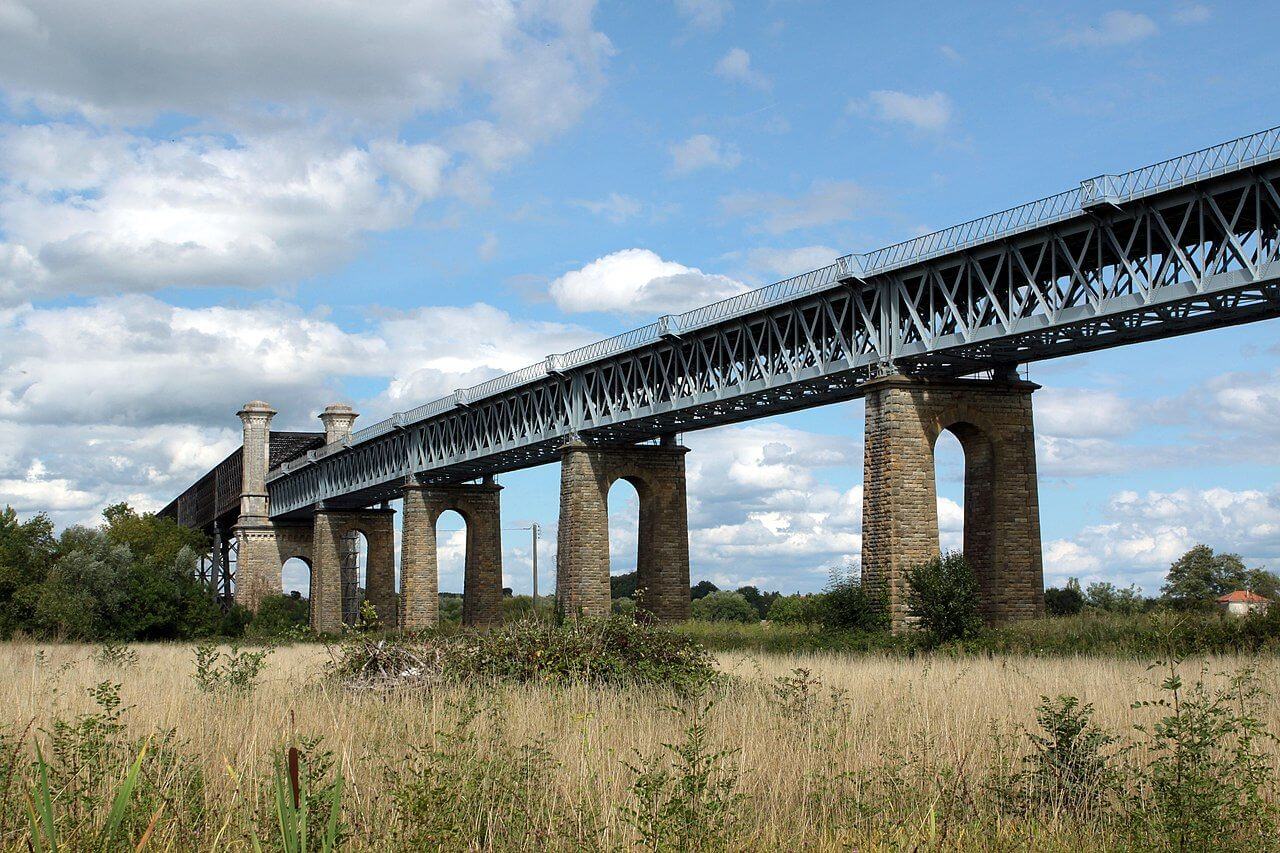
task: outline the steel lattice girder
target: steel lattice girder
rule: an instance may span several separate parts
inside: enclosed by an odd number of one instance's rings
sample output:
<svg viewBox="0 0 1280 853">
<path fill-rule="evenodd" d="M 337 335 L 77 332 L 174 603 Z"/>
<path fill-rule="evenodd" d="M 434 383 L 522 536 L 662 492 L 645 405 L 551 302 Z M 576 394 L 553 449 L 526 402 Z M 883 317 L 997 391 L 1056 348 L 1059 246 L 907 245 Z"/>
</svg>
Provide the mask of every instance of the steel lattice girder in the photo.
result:
<svg viewBox="0 0 1280 853">
<path fill-rule="evenodd" d="M 952 376 L 1280 315 L 1280 164 L 1274 163 L 1186 183 L 1173 191 L 1090 208 L 1073 217 L 1058 217 L 1044 226 L 860 279 L 852 273 L 826 287 L 688 331 L 660 335 L 654 341 L 537 378 L 474 402 L 460 391 L 454 406 L 345 447 L 336 448 L 299 469 L 273 472 L 269 487 L 273 516 L 308 511 L 320 501 L 353 506 L 393 497 L 407 477 L 427 482 L 456 482 L 553 461 L 569 436 L 604 442 L 630 442 L 858 397 L 861 382 L 892 370 Z"/>
</svg>

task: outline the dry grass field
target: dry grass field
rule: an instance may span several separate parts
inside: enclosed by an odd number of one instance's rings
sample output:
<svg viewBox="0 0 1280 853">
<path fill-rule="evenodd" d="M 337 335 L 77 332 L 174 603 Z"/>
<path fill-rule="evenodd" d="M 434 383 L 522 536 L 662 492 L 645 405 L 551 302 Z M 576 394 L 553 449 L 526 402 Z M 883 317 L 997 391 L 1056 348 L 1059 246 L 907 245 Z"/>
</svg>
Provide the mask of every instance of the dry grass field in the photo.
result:
<svg viewBox="0 0 1280 853">
<path fill-rule="evenodd" d="M 273 848 L 272 783 L 280 749 L 302 743 L 304 765 L 324 764 L 327 750 L 344 783 L 341 799 L 346 849 L 418 849 L 426 844 L 443 849 L 634 849 L 643 838 L 627 814 L 637 803 L 637 773 L 662 768 L 673 753 L 662 744 L 688 745 L 690 723 L 705 724 L 704 763 L 711 832 L 697 845 L 720 849 L 1095 849 L 1122 845 L 1120 830 L 1100 814 L 1051 809 L 1031 813 L 1003 807 L 990 782 L 1016 769 L 1041 696 L 1068 693 L 1096 706 L 1096 722 L 1122 736 L 1160 714 L 1132 703 L 1157 696 L 1162 675 L 1137 662 L 1094 658 L 895 658 L 724 653 L 718 660 L 738 680 L 698 702 L 659 689 L 491 685 L 475 690 L 452 688 L 414 695 L 348 691 L 324 679 L 325 648 L 305 644 L 275 650 L 256 688 L 247 692 L 201 693 L 193 679 L 193 649 L 179 645 L 140 645 L 134 665 L 113 666 L 94 661 L 95 646 L 16 644 L 0 645 L 0 725 L 22 764 L 36 739 L 50 753 L 58 719 L 70 724 L 96 708 L 90 689 L 104 681 L 120 684 L 123 731 L 104 735 L 127 743 L 172 728 L 177 738 L 143 771 L 162 805 L 146 849 L 252 849 L 253 837 Z M 14 771 L 5 795 L 3 848 L 28 850 L 23 791 L 32 776 Z M 1269 732 L 1280 732 L 1276 660 L 1258 662 L 1262 721 Z M 72 836 L 96 820 L 66 804 L 58 819 Z M 84 785 L 107 793 L 119 783 L 120 767 L 112 766 Z M 1213 672 L 1238 670 L 1250 661 L 1222 658 L 1207 662 Z M 649 788 L 680 786 L 657 775 Z M 1201 662 L 1184 662 L 1182 670 L 1194 678 Z M 1267 764 L 1274 765 L 1278 750 L 1264 744 Z M 469 727 L 457 723 L 463 714 L 475 714 Z"/>
</svg>

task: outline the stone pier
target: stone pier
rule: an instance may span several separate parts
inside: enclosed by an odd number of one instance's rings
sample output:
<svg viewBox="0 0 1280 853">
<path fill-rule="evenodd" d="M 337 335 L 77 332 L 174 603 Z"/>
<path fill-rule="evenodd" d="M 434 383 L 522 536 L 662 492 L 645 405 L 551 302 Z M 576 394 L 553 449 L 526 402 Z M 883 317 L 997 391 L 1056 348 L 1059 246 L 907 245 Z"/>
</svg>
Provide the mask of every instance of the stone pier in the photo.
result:
<svg viewBox="0 0 1280 853">
<path fill-rule="evenodd" d="M 379 620 L 384 627 L 394 628 L 398 620 L 395 586 L 394 513 L 391 509 L 369 509 L 353 510 L 320 508 L 314 514 L 310 600 L 312 628 L 321 633 L 338 633 L 344 623 L 344 590 L 353 588 L 355 583 L 344 583 L 344 567 L 351 562 L 347 553 L 353 542 L 351 534 L 358 532 L 364 535 L 367 545 L 366 561 L 365 598 L 375 609 Z M 355 571 L 353 565 L 346 571 Z"/>
<path fill-rule="evenodd" d="M 637 561 L 639 607 L 661 621 L 680 621 L 690 617 L 688 524 L 684 456 L 689 450 L 666 439 L 662 445 L 607 446 L 573 441 L 562 449 L 560 512 L 557 555 L 557 593 L 560 610 L 567 616 L 606 616 L 610 609 L 610 569 L 608 519 L 608 493 L 614 482 L 623 478 L 635 486 L 639 499 L 639 539 Z"/>
<path fill-rule="evenodd" d="M 255 612 L 264 598 L 282 593 L 281 573 L 285 562 L 296 557 L 306 562 L 310 570 L 311 626 L 320 632 L 333 633 L 341 630 L 345 614 L 354 610 L 354 601 L 343 602 L 356 588 L 353 533 L 363 534 L 367 543 L 365 599 L 373 605 L 383 626 L 395 627 L 399 619 L 395 586 L 394 513 L 390 510 L 318 507 L 311 519 L 273 521 L 269 516 L 266 480 L 270 457 L 271 422 L 276 412 L 266 402 L 252 401 L 238 413 L 243 423 L 242 476 L 239 517 L 231 531 L 237 541 L 235 602 Z M 349 436 L 357 414 L 348 405 L 332 404 L 319 415 L 325 430 L 325 443 L 333 443 Z"/>
<path fill-rule="evenodd" d="M 243 440 L 241 453 L 242 473 L 239 516 L 233 528 L 233 534 L 237 540 L 236 603 L 255 611 L 260 601 L 280 588 L 280 567 L 284 562 L 277 558 L 282 551 L 291 552 L 302 547 L 301 536 L 294 536 L 298 531 L 282 531 L 289 542 L 278 541 L 276 526 L 268 518 L 266 478 L 268 468 L 270 425 L 276 411 L 264 401 L 250 401 L 238 412 L 243 428 Z M 309 556 L 309 541 L 305 547 Z"/>
<path fill-rule="evenodd" d="M 1040 386 L 1014 378 L 991 380 L 923 380 L 894 375 L 867 385 L 862 540 L 863 582 L 887 591 L 893 627 L 899 631 L 906 623 L 906 572 L 939 554 L 934 447 L 940 433 L 947 429 L 958 437 L 965 452 L 964 552 L 979 581 L 983 619 L 996 622 L 1030 617 L 1043 613 L 1043 579 L 1031 394 Z"/>
<path fill-rule="evenodd" d="M 402 624 L 406 630 L 419 630 L 436 626 L 439 621 L 439 579 L 436 526 L 441 513 L 454 509 L 466 523 L 466 546 L 464 578 L 463 625 L 480 627 L 498 624 L 501 620 L 502 568 L 500 486 L 487 482 L 480 484 L 442 485 L 407 484 L 404 488 L 401 563 L 401 590 Z"/>
</svg>

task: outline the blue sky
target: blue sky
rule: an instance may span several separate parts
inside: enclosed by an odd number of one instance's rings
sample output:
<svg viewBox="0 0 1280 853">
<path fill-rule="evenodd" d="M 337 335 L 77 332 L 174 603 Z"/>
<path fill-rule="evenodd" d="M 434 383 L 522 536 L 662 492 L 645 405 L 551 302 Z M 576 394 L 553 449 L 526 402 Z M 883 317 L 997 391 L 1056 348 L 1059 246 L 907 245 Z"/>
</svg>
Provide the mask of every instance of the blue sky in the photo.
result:
<svg viewBox="0 0 1280 853">
<path fill-rule="evenodd" d="M 684 0 L 640 4 L 434 0 L 357 8 L 343 4 L 235 0 L 215 5 L 0 1 L 0 501 L 65 524 L 88 521 L 115 499 L 155 510 L 238 443 L 236 410 L 246 399 L 266 398 L 280 409 L 277 428 L 316 428 L 315 412 L 336 399 L 357 405 L 364 423 L 653 318 L 859 252 L 1061 190 L 1098 173 L 1122 171 L 1280 123 L 1272 45 L 1280 15 L 1271 4 L 912 5 Z M 1251 563 L 1280 567 L 1280 345 L 1272 322 L 1034 365 L 1046 573 L 1050 584 L 1071 575 L 1156 589 L 1168 561 L 1197 541 L 1244 554 Z M 854 403 L 688 436 L 694 576 L 791 590 L 820 588 L 830 567 L 859 556 L 862 406 Z M 553 565 L 557 470 L 551 467 L 504 476 L 507 525 L 544 524 L 543 571 Z M 944 442 L 938 449 L 943 540 L 958 543 L 960 449 Z M 634 563 L 634 505 L 622 485 L 612 494 L 616 570 Z M 505 535 L 508 584 L 527 589 L 529 552 L 523 532 Z M 460 536 L 446 537 L 443 586 L 460 588 Z"/>
</svg>

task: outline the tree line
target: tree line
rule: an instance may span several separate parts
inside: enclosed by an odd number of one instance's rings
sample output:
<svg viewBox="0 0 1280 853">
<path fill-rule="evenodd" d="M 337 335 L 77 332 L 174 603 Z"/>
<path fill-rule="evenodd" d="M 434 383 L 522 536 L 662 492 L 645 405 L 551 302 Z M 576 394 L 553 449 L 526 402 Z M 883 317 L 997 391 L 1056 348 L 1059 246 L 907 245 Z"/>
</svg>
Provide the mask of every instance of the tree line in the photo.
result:
<svg viewBox="0 0 1280 853">
<path fill-rule="evenodd" d="M 243 612 L 224 613 L 210 592 L 195 576 L 198 555 L 208 550 L 208 539 L 201 533 L 152 514 L 139 514 L 123 502 L 105 508 L 100 527 L 70 526 L 56 536 L 50 519 L 42 513 L 22 522 L 10 506 L 0 512 L 0 638 L 10 638 L 18 634 L 79 640 L 160 640 L 240 633 L 245 619 Z"/>
<path fill-rule="evenodd" d="M 1095 582 L 1082 589 L 1079 579 L 1069 578 L 1063 587 L 1049 587 L 1045 592 L 1046 613 L 1057 616 L 1076 615 L 1088 609 L 1111 613 L 1132 614 L 1164 609 L 1179 611 L 1206 611 L 1214 608 L 1219 597 L 1240 590 L 1252 592 L 1273 601 L 1280 597 L 1280 576 L 1264 568 L 1247 568 L 1239 554 L 1217 553 L 1205 544 L 1197 544 L 1171 564 L 1159 596 L 1144 597 L 1136 585 L 1118 587 L 1108 582 Z"/>
</svg>

